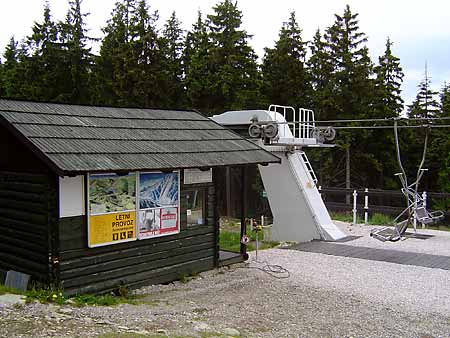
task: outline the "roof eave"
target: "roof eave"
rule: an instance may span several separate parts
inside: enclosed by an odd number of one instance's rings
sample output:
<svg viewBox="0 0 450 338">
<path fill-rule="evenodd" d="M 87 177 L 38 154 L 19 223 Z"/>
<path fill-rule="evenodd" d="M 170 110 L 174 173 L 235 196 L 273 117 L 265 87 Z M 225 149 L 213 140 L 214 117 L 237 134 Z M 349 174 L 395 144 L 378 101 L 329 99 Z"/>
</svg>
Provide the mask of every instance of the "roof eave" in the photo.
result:
<svg viewBox="0 0 450 338">
<path fill-rule="evenodd" d="M 23 144 L 35 155 L 53 172 L 59 176 L 63 176 L 65 171 L 54 163 L 48 156 L 37 147 L 24 135 L 16 128 L 4 117 L 0 115 L 0 125 L 4 126 L 7 130 Z"/>
</svg>

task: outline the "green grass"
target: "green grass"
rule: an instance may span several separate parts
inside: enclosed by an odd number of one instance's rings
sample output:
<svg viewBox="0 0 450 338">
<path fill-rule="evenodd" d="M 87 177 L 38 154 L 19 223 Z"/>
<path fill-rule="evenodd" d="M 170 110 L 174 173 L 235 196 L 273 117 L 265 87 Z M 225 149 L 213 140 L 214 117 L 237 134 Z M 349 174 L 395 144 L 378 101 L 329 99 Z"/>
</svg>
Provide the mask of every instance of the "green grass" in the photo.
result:
<svg viewBox="0 0 450 338">
<path fill-rule="evenodd" d="M 219 245 L 220 249 L 235 252 L 240 252 L 240 233 L 238 232 L 220 230 Z M 280 243 L 275 241 L 270 241 L 264 240 L 262 231 L 258 234 L 259 244 L 259 250 L 269 249 L 277 246 Z M 252 251 L 256 250 L 256 232 L 252 231 L 248 233 L 251 241 L 247 246 L 247 251 Z"/>
<path fill-rule="evenodd" d="M 62 305 L 68 303 L 68 302 L 77 306 L 95 305 L 96 306 L 112 306 L 124 303 L 133 304 L 139 304 L 139 296 L 116 296 L 111 294 L 97 295 L 84 294 L 70 297 L 65 297 L 61 289 L 50 287 L 46 288 L 34 287 L 26 292 L 22 292 L 16 289 L 8 288 L 1 284 L 0 285 L 0 295 L 8 293 L 13 294 L 18 294 L 26 296 L 26 302 L 37 301 L 41 303 L 54 303 Z"/>
<path fill-rule="evenodd" d="M 391 225 L 393 222 L 394 218 L 391 217 L 391 216 L 379 213 L 375 213 L 369 217 L 369 224 L 372 225 Z"/>
<path fill-rule="evenodd" d="M 220 249 L 235 252 L 240 252 L 240 234 L 241 233 L 222 230 L 220 231 L 219 244 Z"/>
<path fill-rule="evenodd" d="M 369 213 L 369 217 L 368 224 L 373 225 L 388 225 L 392 224 L 393 220 L 391 216 L 379 213 L 375 213 L 371 215 Z M 350 212 L 331 212 L 330 217 L 334 220 L 350 223 L 353 223 L 353 214 Z M 358 224 L 362 224 L 364 223 L 364 219 L 359 213 L 357 216 L 357 222 Z"/>
<path fill-rule="evenodd" d="M 351 223 L 353 222 L 353 215 L 349 212 L 331 212 L 330 215 L 331 219 L 344 222 Z"/>
<path fill-rule="evenodd" d="M 23 294 L 22 292 L 16 289 L 7 287 L 1 284 L 0 285 L 0 295 L 9 294 Z"/>
</svg>

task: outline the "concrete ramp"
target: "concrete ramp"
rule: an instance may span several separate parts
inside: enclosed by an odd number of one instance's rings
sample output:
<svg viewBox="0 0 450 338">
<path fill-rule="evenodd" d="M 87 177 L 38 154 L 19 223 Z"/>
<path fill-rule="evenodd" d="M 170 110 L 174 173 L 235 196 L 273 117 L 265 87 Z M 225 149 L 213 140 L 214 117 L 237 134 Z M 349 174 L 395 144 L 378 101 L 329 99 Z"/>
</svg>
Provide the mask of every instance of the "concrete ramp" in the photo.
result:
<svg viewBox="0 0 450 338">
<path fill-rule="evenodd" d="M 332 241 L 342 239 L 346 236 L 332 221 L 316 186 L 315 178 L 311 167 L 307 165 L 307 159 L 305 154 L 299 150 L 293 153 L 276 152 L 275 154 L 282 159 L 282 163 L 266 166 L 260 166 L 259 168 L 274 218 L 273 226 L 271 229 L 271 236 L 272 240 L 306 242 L 315 239 L 319 239 Z"/>
</svg>

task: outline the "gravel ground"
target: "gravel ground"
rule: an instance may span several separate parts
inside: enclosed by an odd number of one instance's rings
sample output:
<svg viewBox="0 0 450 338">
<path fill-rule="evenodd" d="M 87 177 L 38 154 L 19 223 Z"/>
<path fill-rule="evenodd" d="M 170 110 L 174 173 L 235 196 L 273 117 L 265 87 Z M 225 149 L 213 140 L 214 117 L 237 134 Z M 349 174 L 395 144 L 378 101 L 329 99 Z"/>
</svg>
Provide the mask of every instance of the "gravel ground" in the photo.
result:
<svg viewBox="0 0 450 338">
<path fill-rule="evenodd" d="M 366 260 L 281 249 L 271 249 L 260 252 L 257 263 L 253 254 L 249 264 L 241 264 L 204 273 L 186 283 L 150 286 L 136 291 L 143 297 L 140 305 L 124 304 L 112 307 L 82 307 L 46 305 L 36 303 L 20 306 L 0 308 L 0 337 L 9 337 L 141 337 L 355 337 L 450 337 L 450 271 Z M 275 278 L 262 270 L 267 263 L 281 266 L 289 271 L 289 278 Z M 443 235 L 450 249 L 450 238 L 447 234 Z M 377 241 L 370 238 L 367 245 L 374 246 Z M 399 244 L 405 246 L 410 239 Z M 277 277 L 286 277 L 286 274 L 278 274 Z M 421 240 L 420 245 L 430 240 Z"/>
</svg>

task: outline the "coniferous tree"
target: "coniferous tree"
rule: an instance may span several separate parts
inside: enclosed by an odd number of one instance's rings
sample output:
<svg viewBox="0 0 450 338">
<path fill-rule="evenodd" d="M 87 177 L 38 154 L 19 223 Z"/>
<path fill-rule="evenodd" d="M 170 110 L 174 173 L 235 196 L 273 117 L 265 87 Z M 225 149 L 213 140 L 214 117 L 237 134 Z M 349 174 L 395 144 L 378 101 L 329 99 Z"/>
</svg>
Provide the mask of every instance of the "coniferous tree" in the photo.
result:
<svg viewBox="0 0 450 338">
<path fill-rule="evenodd" d="M 18 45 L 13 36 L 9 42 L 5 49 L 3 56 L 5 60 L 4 64 L 1 67 L 2 78 L 1 79 L 2 85 L 1 96 L 9 98 L 16 98 L 20 97 L 20 83 L 17 82 L 18 78 L 18 69 L 19 65 L 18 58 Z"/>
<path fill-rule="evenodd" d="M 426 188 L 433 190 L 450 192 L 450 133 L 448 132 L 448 128 L 437 128 L 432 129 L 427 166 L 429 170 L 427 174 L 428 178 L 436 177 L 439 179 L 427 179 L 428 187 Z M 444 84 L 439 95 L 439 109 L 434 116 L 440 118 L 450 118 L 450 85 Z M 442 125 L 448 124 L 449 120 L 445 119 L 446 120 L 433 120 L 433 124 Z"/>
<path fill-rule="evenodd" d="M 29 99 L 45 101 L 58 101 L 61 93 L 61 88 L 64 88 L 65 80 L 63 75 L 65 70 L 65 65 L 60 42 L 60 33 L 58 25 L 52 20 L 50 6 L 46 2 L 44 9 L 43 22 L 34 24 L 32 28 L 33 34 L 26 39 L 29 56 L 21 60 L 27 64 L 22 65 L 26 73 L 25 77 L 28 84 L 25 96 Z M 24 57 L 27 52 L 23 53 Z"/>
<path fill-rule="evenodd" d="M 331 95 L 334 97 L 334 102 L 333 111 L 328 112 L 327 118 L 349 118 L 366 117 L 370 104 L 370 100 L 372 89 L 372 85 L 370 77 L 372 73 L 372 64 L 368 54 L 368 50 L 365 44 L 367 41 L 365 34 L 359 30 L 358 15 L 352 13 L 348 4 L 342 16 L 336 14 L 334 24 L 326 30 L 325 36 L 328 52 L 332 61 L 333 71 L 331 80 L 333 86 Z"/>
<path fill-rule="evenodd" d="M 374 69 L 375 77 L 374 100 L 373 113 L 372 117 L 379 118 L 391 118 L 400 116 L 403 109 L 403 100 L 400 95 L 401 93 L 401 87 L 404 75 L 400 63 L 400 59 L 396 57 L 392 54 L 392 43 L 388 37 L 386 44 L 386 48 L 384 54 L 378 58 L 378 64 Z M 373 133 L 370 141 L 367 145 L 367 150 L 373 154 L 377 164 L 379 177 L 378 186 L 390 189 L 396 189 L 399 182 L 395 179 L 393 174 L 398 171 L 398 165 L 395 155 L 395 142 L 392 130 L 381 129 Z"/>
<path fill-rule="evenodd" d="M 279 36 L 274 48 L 266 48 L 262 68 L 262 74 L 263 78 L 262 87 L 262 91 L 267 105 L 272 103 L 277 104 L 298 107 L 310 108 L 312 103 L 310 99 L 311 93 L 310 82 L 306 71 L 305 64 L 306 51 L 305 48 L 306 43 L 302 41 L 301 31 L 295 16 L 295 12 L 292 12 L 288 22 L 283 23 Z"/>
<path fill-rule="evenodd" d="M 408 106 L 408 116 L 411 118 L 422 118 L 435 117 L 439 110 L 439 104 L 436 98 L 438 92 L 431 89 L 431 79 L 428 75 L 427 65 L 425 68 L 425 74 L 423 79 L 418 86 L 419 90 L 417 94 L 415 99 L 412 104 Z"/>
<path fill-rule="evenodd" d="M 374 69 L 376 77 L 375 82 L 375 91 L 376 101 L 374 108 L 378 117 L 395 117 L 399 116 L 403 109 L 403 105 L 404 101 L 401 97 L 401 87 L 404 75 L 400 63 L 400 59 L 392 54 L 391 48 L 393 44 L 388 37 L 386 44 L 386 49 L 384 54 L 379 57 L 379 64 Z"/>
<path fill-rule="evenodd" d="M 158 12 L 151 13 L 150 9 L 145 0 L 125 0 L 121 2 L 117 2 L 110 19 L 104 29 L 105 36 L 102 42 L 96 68 L 96 102 L 122 106 L 155 107 L 164 107 L 165 84 L 164 79 L 161 44 L 156 27 Z"/>
<path fill-rule="evenodd" d="M 311 96 L 312 106 L 318 119 L 326 119 L 327 112 L 332 110 L 331 103 L 332 105 L 331 95 L 333 87 L 332 86 L 331 76 L 333 72 L 333 66 L 331 58 L 326 47 L 326 43 L 322 38 L 320 30 L 317 30 L 310 45 L 310 49 L 311 55 L 307 62 L 307 69 L 313 90 Z"/>
<path fill-rule="evenodd" d="M 164 61 L 163 43 L 156 27 L 159 16 L 157 11 L 151 12 L 150 8 L 145 0 L 139 0 L 137 10 L 132 19 L 132 28 L 133 36 L 131 42 L 133 54 L 132 65 L 135 69 L 133 76 L 135 84 L 134 92 L 135 100 L 139 106 L 151 107 L 168 108 L 167 101 L 167 93 L 168 89 L 167 80 L 167 76 Z"/>
<path fill-rule="evenodd" d="M 84 20 L 87 14 L 83 14 L 81 8 L 82 0 L 69 0 L 69 10 L 65 22 L 60 23 L 61 29 L 61 39 L 64 50 L 64 59 L 66 66 L 66 79 L 64 85 L 64 100 L 73 103 L 86 103 L 90 102 L 90 84 L 89 77 L 92 70 L 92 61 L 91 48 L 87 46 L 90 39 L 86 36 L 87 31 Z"/>
<path fill-rule="evenodd" d="M 326 30 L 325 36 L 327 52 L 333 68 L 330 80 L 329 103 L 326 111 L 322 112 L 321 119 L 344 119 L 367 118 L 372 116 L 373 104 L 373 82 L 371 78 L 373 71 L 373 66 L 368 54 L 368 50 L 365 44 L 367 39 L 364 33 L 360 31 L 358 21 L 358 14 L 353 14 L 347 4 L 342 16 L 336 14 L 334 24 Z M 367 151 L 364 146 L 372 136 L 372 131 L 363 131 L 358 133 L 341 131 L 336 142 L 338 146 L 338 151 L 334 152 L 335 163 L 341 158 L 345 157 L 345 178 L 334 175 L 340 181 L 344 180 L 346 188 L 351 188 L 351 183 L 356 181 L 363 186 L 373 186 L 372 178 L 378 176 L 373 174 L 373 171 L 379 171 L 379 165 L 371 152 Z M 330 175 L 335 168 L 327 168 Z"/>
<path fill-rule="evenodd" d="M 94 101 L 96 104 L 119 105 L 131 105 L 132 99 L 132 81 L 130 77 L 130 66 L 132 62 L 132 55 L 130 25 L 130 21 L 132 13 L 136 8 L 136 1 L 133 0 L 117 1 L 115 6 L 105 28 L 103 28 L 104 36 L 100 49 L 100 54 L 97 59 L 95 75 L 95 81 L 96 87 Z"/>
<path fill-rule="evenodd" d="M 208 16 L 208 27 L 212 45 L 210 52 L 210 84 L 211 100 L 209 110 L 216 112 L 221 112 L 225 110 L 251 108 L 258 106 L 258 93 L 259 75 L 256 61 L 257 57 L 255 53 L 248 43 L 250 37 L 245 30 L 241 29 L 242 21 L 242 13 L 237 7 L 237 3 L 230 0 L 225 0 L 214 7 L 214 14 Z"/>
<path fill-rule="evenodd" d="M 176 16 L 174 11 L 165 25 L 162 41 L 163 43 L 164 61 L 164 70 L 166 82 L 166 102 L 165 106 L 169 108 L 185 108 L 186 104 L 186 97 L 184 87 L 183 60 L 184 40 L 184 33 L 181 27 L 181 23 Z"/>
<path fill-rule="evenodd" d="M 200 111 L 207 112 L 211 106 L 209 89 L 211 86 L 210 81 L 212 78 L 210 71 L 209 57 L 211 48 L 206 24 L 202 18 L 201 12 L 199 11 L 196 23 L 193 24 L 192 31 L 187 32 L 183 60 L 186 90 L 189 108 Z"/>
</svg>

